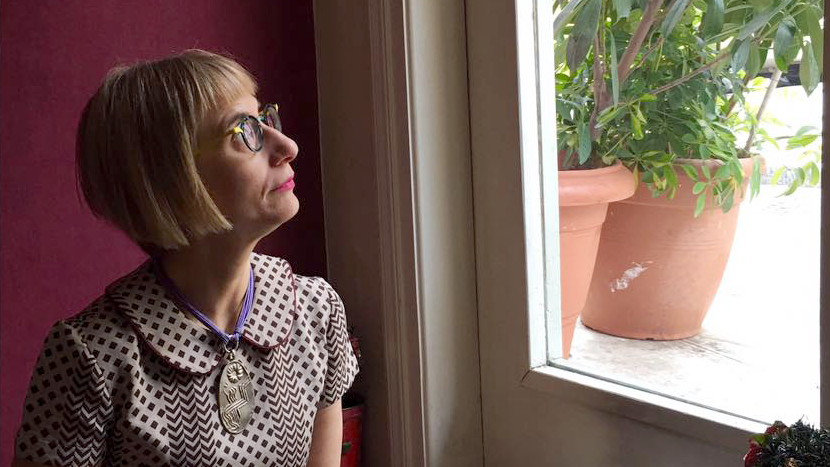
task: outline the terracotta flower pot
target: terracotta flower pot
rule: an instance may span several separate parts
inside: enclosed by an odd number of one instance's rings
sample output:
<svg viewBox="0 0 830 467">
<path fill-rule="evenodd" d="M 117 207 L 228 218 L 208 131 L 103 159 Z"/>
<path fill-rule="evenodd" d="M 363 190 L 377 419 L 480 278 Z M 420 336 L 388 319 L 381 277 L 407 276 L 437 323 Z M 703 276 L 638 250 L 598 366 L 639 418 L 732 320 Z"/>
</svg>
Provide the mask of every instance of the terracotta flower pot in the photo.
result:
<svg viewBox="0 0 830 467">
<path fill-rule="evenodd" d="M 590 170 L 580 170 L 562 171 L 558 173 L 559 186 L 561 277 L 562 336 L 563 354 L 566 358 L 570 356 L 570 349 L 576 322 L 584 306 L 590 283 L 598 248 L 602 224 L 605 219 L 609 202 L 625 199 L 633 194 L 637 185 L 634 175 L 622 165 L 618 165 Z"/>
<path fill-rule="evenodd" d="M 734 205 L 726 214 L 710 202 L 698 218 L 693 218 L 697 197 L 691 191 L 693 183 L 682 171 L 678 175 L 679 187 L 675 198 L 670 200 L 663 196 L 654 198 L 645 184 L 640 183 L 635 194 L 629 199 L 611 204 L 603 229 L 593 277 L 582 319 L 583 324 L 597 331 L 623 337 L 660 340 L 680 339 L 697 335 L 721 281 L 732 245 L 742 198 L 736 192 Z M 741 162 L 746 174 L 751 172 L 753 159 L 745 159 Z M 704 161 L 686 159 L 681 163 L 695 165 L 699 170 Z M 715 173 L 714 161 L 706 161 Z M 747 195 L 746 182 L 743 191 Z"/>
</svg>

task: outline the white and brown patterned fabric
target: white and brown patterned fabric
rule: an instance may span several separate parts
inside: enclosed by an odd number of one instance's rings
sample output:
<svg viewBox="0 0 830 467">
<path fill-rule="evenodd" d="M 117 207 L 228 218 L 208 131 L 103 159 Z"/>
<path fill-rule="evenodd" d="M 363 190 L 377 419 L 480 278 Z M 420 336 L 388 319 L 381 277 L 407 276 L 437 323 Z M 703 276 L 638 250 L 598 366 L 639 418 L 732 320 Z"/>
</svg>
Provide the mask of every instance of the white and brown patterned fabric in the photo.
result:
<svg viewBox="0 0 830 467">
<path fill-rule="evenodd" d="M 48 334 L 32 377 L 16 442 L 16 457 L 34 462 L 62 466 L 306 466 L 314 421 L 318 408 L 332 404 L 349 388 L 359 368 L 348 339 L 346 317 L 341 300 L 331 286 L 321 278 L 294 275 L 285 260 L 254 253 L 255 299 L 237 355 L 252 373 L 256 402 L 251 423 L 238 435 L 229 434 L 220 424 L 217 397 L 221 342 L 210 330 L 183 314 L 155 277 L 148 262 L 108 287 L 106 293 L 78 315 L 57 323 Z"/>
</svg>

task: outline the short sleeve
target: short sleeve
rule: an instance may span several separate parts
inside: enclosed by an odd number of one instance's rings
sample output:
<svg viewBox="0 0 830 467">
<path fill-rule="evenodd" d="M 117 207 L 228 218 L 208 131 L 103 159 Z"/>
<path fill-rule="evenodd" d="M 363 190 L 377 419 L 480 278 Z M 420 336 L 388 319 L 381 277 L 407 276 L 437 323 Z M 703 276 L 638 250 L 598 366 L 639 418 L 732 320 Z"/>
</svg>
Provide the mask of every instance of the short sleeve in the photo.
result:
<svg viewBox="0 0 830 467">
<path fill-rule="evenodd" d="M 327 355 L 327 366 L 322 397 L 318 405 L 319 408 L 329 406 L 342 397 L 352 384 L 359 370 L 358 363 L 349 339 L 347 321 L 344 306 L 338 294 L 328 284 L 330 313 L 326 334 L 325 351 Z"/>
<path fill-rule="evenodd" d="M 23 411 L 23 419 L 16 438 L 16 458 L 42 464 L 66 466 L 88 466 L 100 464 L 104 459 L 107 429 L 112 412 L 112 406 L 104 376 L 93 354 L 82 340 L 78 331 L 63 322 L 59 322 L 51 330 L 45 341 L 31 379 Z"/>
</svg>

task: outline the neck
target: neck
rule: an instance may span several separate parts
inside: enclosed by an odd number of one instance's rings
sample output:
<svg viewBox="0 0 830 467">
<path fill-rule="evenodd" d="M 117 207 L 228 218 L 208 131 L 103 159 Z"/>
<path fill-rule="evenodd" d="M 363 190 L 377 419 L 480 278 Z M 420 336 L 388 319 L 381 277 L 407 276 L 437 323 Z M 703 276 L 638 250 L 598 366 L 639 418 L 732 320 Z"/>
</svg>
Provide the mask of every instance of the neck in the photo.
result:
<svg viewBox="0 0 830 467">
<path fill-rule="evenodd" d="M 233 333 L 251 274 L 250 259 L 254 244 L 237 243 L 225 236 L 208 236 L 184 248 L 166 253 L 161 259 L 162 265 L 166 273 L 188 301 L 197 309 L 206 316 L 219 328 L 229 334 Z"/>
</svg>

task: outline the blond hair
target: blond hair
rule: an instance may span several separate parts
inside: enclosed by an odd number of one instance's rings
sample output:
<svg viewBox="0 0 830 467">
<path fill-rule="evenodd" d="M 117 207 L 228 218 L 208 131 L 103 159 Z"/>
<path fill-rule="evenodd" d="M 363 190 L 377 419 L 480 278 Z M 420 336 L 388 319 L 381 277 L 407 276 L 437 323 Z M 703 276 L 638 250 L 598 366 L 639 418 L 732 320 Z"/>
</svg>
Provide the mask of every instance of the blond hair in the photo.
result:
<svg viewBox="0 0 830 467">
<path fill-rule="evenodd" d="M 232 226 L 212 200 L 198 172 L 194 157 L 198 146 L 200 125 L 207 114 L 247 93 L 256 95 L 256 84 L 252 76 L 238 63 L 228 58 L 201 50 L 189 50 L 169 58 L 113 68 L 83 110 L 77 133 L 76 160 L 78 183 L 88 204 L 95 215 L 108 221 L 124 232 L 148 253 L 180 248 L 205 235 L 230 230 Z"/>
</svg>

